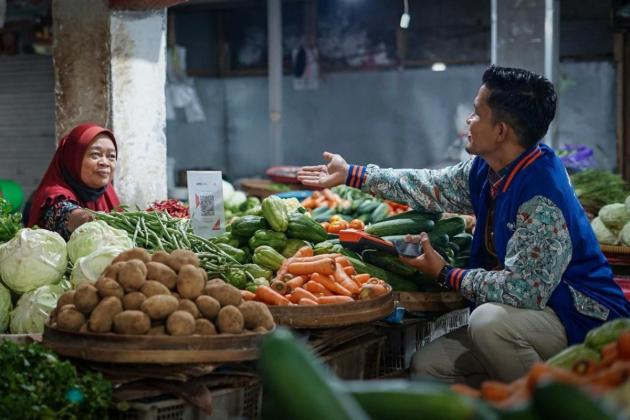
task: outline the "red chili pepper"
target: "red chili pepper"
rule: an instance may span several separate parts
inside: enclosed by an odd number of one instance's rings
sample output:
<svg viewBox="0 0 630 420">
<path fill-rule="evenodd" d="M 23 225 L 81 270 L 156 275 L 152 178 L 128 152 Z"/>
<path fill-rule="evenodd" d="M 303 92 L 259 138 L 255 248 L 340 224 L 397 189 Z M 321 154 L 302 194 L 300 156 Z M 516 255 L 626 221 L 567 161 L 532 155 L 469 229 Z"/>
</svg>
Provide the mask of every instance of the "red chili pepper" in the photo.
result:
<svg viewBox="0 0 630 420">
<path fill-rule="evenodd" d="M 172 199 L 167 200 L 159 201 L 154 202 L 146 211 L 163 211 L 167 212 L 170 216 L 180 218 L 189 218 L 189 209 L 185 204 L 178 200 Z"/>
</svg>

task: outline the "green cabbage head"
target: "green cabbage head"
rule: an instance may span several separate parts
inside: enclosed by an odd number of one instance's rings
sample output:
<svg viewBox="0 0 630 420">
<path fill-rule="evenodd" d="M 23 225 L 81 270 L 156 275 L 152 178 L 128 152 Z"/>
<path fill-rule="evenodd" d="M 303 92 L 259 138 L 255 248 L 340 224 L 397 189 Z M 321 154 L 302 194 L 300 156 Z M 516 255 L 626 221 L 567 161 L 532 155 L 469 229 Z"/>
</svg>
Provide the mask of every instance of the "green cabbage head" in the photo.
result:
<svg viewBox="0 0 630 420">
<path fill-rule="evenodd" d="M 7 288 L 0 284 L 0 334 L 4 333 L 7 328 L 9 323 L 10 313 L 12 308 L 12 304 L 10 292 Z"/>
<path fill-rule="evenodd" d="M 44 329 L 44 325 L 50 313 L 56 306 L 58 299 L 65 291 L 60 284 L 43 286 L 31 292 L 23 294 L 18 301 L 11 315 L 10 329 L 12 334 L 27 334 L 42 333 Z"/>
<path fill-rule="evenodd" d="M 74 288 L 84 282 L 95 282 L 103 272 L 111 263 L 113 259 L 125 250 L 123 248 L 112 246 L 108 246 L 99 248 L 88 255 L 78 259 L 74 265 L 71 273 L 70 280 Z"/>
<path fill-rule="evenodd" d="M 44 229 L 32 229 L 26 228 L 18 231 L 14 238 L 0 246 L 0 276 L 6 286 L 18 293 L 28 292 L 36 289 L 41 286 L 55 283 L 59 281 L 65 271 L 67 263 L 67 256 L 65 240 L 58 234 Z"/>
<path fill-rule="evenodd" d="M 623 246 L 624 245 L 630 247 L 630 222 L 628 222 L 623 228 L 619 234 L 619 238 Z"/>
<path fill-rule="evenodd" d="M 67 245 L 68 251 L 68 255 L 73 264 L 76 263 L 79 258 L 87 256 L 99 248 L 109 246 L 114 246 L 125 250 L 133 247 L 133 242 L 129 237 L 126 231 L 110 227 L 105 221 L 99 220 L 86 223 L 78 227 L 72 234 Z"/>
<path fill-rule="evenodd" d="M 602 221 L 611 231 L 615 232 L 619 232 L 623 227 L 626 223 L 630 221 L 630 213 L 626 208 L 625 204 L 621 203 L 616 203 L 612 204 L 609 204 L 601 208 L 598 214 L 599 217 Z"/>
<path fill-rule="evenodd" d="M 616 235 L 608 229 L 606 225 L 602 221 L 600 217 L 595 217 L 591 222 L 591 226 L 599 243 L 601 244 L 614 245 L 618 245 L 618 239 Z"/>
</svg>

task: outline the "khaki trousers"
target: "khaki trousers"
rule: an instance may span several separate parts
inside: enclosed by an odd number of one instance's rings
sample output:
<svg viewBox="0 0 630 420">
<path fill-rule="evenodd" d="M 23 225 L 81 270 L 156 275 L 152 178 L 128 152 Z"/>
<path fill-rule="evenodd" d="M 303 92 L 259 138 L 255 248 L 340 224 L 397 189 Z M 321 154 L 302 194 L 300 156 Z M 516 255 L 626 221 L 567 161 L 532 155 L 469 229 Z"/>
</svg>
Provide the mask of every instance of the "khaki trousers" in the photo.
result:
<svg viewBox="0 0 630 420">
<path fill-rule="evenodd" d="M 492 379 L 507 382 L 512 381 L 524 375 L 535 362 L 548 359 L 567 346 L 566 334 L 563 325 L 553 310 L 548 307 L 543 310 L 518 309 L 511 306 L 497 303 L 486 303 L 475 308 L 470 316 L 468 326 L 460 328 L 432 342 L 418 350 L 413 356 L 410 367 L 412 376 L 427 377 L 449 383 L 463 383 L 477 387 L 483 380 Z"/>
</svg>

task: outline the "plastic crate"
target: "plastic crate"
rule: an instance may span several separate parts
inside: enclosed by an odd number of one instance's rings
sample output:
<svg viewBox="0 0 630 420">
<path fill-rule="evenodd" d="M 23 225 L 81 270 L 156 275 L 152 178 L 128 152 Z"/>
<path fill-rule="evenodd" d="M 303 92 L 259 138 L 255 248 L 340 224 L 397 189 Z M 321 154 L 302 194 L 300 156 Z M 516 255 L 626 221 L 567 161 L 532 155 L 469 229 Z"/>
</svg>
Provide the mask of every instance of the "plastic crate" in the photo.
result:
<svg viewBox="0 0 630 420">
<path fill-rule="evenodd" d="M 422 346 L 456 329 L 468 325 L 469 309 L 465 308 L 447 313 L 432 319 L 407 318 L 399 325 L 388 325 L 382 329 L 386 339 L 380 365 L 380 376 L 389 376 L 408 369 L 413 354 Z"/>
<path fill-rule="evenodd" d="M 376 337 L 373 336 L 368 338 L 363 338 L 347 345 L 342 348 L 322 357 L 322 359 L 336 376 L 342 379 L 350 380 L 369 379 L 378 377 L 380 372 L 380 363 L 385 341 L 385 337 L 380 336 Z"/>
<path fill-rule="evenodd" d="M 208 415 L 193 405 L 184 400 L 167 395 L 130 402 L 128 411 L 112 411 L 109 416 L 111 420 L 213 420 L 236 419 L 253 419 L 260 418 L 262 401 L 262 386 L 258 379 L 252 381 L 249 385 L 244 387 L 215 390 L 211 390 L 212 398 L 212 415 Z"/>
</svg>

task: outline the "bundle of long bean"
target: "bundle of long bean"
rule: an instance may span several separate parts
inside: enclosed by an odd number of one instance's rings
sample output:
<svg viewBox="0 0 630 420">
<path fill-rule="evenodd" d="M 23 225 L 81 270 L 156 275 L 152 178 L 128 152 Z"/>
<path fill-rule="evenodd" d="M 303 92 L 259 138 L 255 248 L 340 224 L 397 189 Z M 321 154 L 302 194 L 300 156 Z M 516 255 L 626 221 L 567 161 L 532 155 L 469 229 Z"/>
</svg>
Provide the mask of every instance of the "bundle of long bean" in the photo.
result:
<svg viewBox="0 0 630 420">
<path fill-rule="evenodd" d="M 189 219 L 172 218 L 168 213 L 159 211 L 123 211 L 108 213 L 92 212 L 95 218 L 104 221 L 110 226 L 127 231 L 136 246 L 152 251 L 162 250 L 170 253 L 176 249 L 187 249 L 196 253 L 200 260 L 201 265 L 210 275 L 214 274 L 219 275 L 229 281 L 234 277 L 240 277 L 245 276 L 243 280 L 253 280 L 252 275 L 247 272 L 241 264 L 217 246 L 212 239 L 205 239 L 193 233 Z"/>
</svg>

